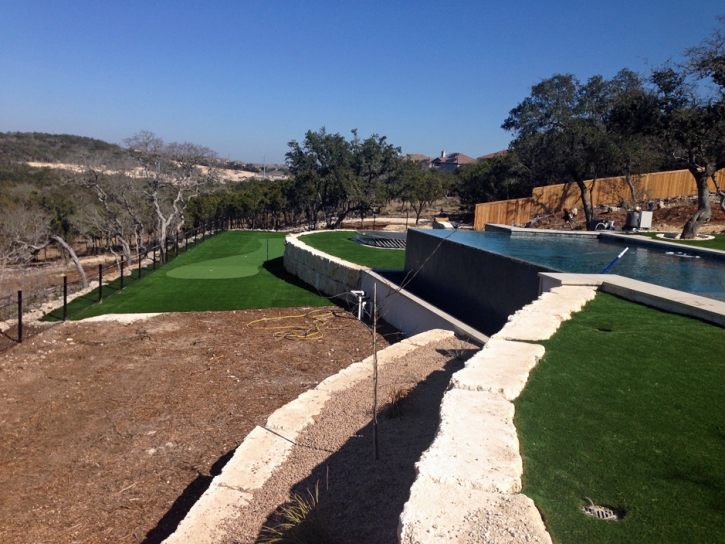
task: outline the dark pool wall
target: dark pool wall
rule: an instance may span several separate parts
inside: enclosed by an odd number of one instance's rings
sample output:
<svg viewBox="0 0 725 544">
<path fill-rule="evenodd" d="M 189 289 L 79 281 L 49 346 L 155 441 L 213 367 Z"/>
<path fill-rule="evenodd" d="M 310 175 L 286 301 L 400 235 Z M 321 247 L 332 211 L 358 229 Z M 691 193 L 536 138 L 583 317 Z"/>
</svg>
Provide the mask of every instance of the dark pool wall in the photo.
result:
<svg viewBox="0 0 725 544">
<path fill-rule="evenodd" d="M 534 265 L 515 259 L 501 256 L 415 230 L 408 230 L 405 266 L 406 273 L 420 269 L 406 289 L 487 335 L 492 335 L 501 329 L 510 315 L 536 299 L 539 293 L 539 272 L 554 271 L 545 267 Z"/>
</svg>

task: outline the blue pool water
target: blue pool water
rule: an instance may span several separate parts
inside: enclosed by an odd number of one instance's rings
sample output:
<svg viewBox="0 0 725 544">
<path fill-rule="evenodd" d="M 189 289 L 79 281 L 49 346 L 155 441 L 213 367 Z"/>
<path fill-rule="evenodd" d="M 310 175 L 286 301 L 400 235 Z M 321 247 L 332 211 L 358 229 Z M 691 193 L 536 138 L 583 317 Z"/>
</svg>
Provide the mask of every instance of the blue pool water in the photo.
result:
<svg viewBox="0 0 725 544">
<path fill-rule="evenodd" d="M 603 242 L 591 237 L 544 235 L 511 235 L 507 233 L 434 230 L 426 233 L 494 253 L 515 258 L 562 272 L 577 273 L 600 273 L 626 246 L 622 244 Z M 628 252 L 612 268 L 609 272 L 634 279 L 715 299 L 725 301 L 725 261 L 716 259 L 685 257 L 654 249 L 630 245 Z M 673 251 L 687 252 L 686 246 Z"/>
</svg>

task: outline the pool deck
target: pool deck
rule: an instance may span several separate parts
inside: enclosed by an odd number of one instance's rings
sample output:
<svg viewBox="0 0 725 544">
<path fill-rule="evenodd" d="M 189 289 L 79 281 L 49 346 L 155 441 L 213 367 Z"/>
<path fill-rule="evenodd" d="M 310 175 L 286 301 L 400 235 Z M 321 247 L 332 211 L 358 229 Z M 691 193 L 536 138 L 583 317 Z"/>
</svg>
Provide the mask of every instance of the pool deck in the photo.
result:
<svg viewBox="0 0 725 544">
<path fill-rule="evenodd" d="M 725 302 L 720 301 L 616 275 L 602 274 L 542 273 L 540 275 L 540 292 L 545 292 L 555 287 L 565 285 L 596 286 L 599 290 L 642 304 L 665 311 L 696 318 L 725 328 Z"/>
</svg>

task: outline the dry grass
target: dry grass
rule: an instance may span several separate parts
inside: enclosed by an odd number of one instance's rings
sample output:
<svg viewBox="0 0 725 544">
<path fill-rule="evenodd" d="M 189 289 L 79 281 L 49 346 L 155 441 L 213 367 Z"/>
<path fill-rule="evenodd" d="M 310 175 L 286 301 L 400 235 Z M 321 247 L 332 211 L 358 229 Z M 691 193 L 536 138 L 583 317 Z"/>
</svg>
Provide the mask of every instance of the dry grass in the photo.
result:
<svg viewBox="0 0 725 544">
<path fill-rule="evenodd" d="M 333 542 L 325 517 L 319 507 L 319 485 L 316 483 L 314 495 L 307 489 L 308 499 L 296 493 L 292 495 L 292 500 L 279 508 L 276 523 L 272 526 L 264 526 L 261 531 L 257 542 L 272 544 L 324 544 Z"/>
</svg>

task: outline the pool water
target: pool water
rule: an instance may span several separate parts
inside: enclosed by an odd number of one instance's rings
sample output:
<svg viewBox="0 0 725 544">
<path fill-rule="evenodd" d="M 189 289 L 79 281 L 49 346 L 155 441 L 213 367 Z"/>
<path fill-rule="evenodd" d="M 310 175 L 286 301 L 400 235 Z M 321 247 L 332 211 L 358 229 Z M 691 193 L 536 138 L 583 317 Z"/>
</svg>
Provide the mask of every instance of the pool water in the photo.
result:
<svg viewBox="0 0 725 544">
<path fill-rule="evenodd" d="M 627 246 L 619 243 L 603 242 L 593 237 L 550 235 L 511 235 L 507 233 L 438 230 L 433 230 L 426 233 L 497 254 L 512 257 L 561 272 L 574 273 L 601 273 Z M 725 260 L 713 258 L 688 256 L 686 246 L 679 249 L 680 254 L 670 250 L 664 251 L 630 245 L 628 252 L 607 272 L 725 302 Z"/>
</svg>

